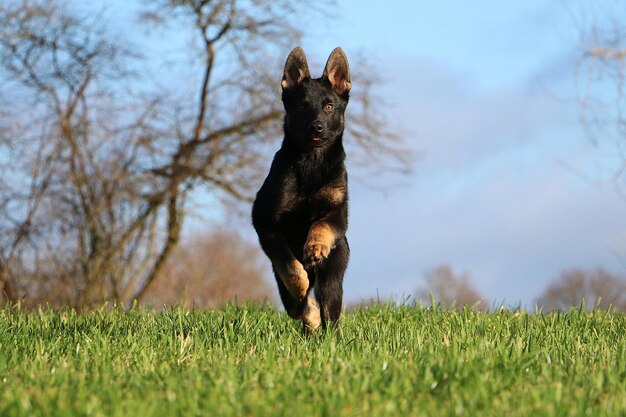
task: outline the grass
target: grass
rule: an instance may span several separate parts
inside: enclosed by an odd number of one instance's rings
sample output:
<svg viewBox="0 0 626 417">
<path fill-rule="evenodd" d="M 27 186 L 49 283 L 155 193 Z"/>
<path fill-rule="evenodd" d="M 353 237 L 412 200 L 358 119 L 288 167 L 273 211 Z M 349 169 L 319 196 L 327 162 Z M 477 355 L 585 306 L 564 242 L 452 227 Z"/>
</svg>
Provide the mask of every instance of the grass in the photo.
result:
<svg viewBox="0 0 626 417">
<path fill-rule="evenodd" d="M 524 312 L 486 313 L 467 311 L 455 312 L 417 307 L 376 305 L 358 309 L 344 317 L 339 330 L 304 338 L 298 325 L 283 314 L 268 307 L 250 306 L 205 312 L 177 309 L 156 313 L 134 310 L 129 312 L 100 310 L 78 316 L 73 310 L 24 312 L 14 307 L 0 310 L 0 416 L 441 416 L 464 415 L 501 416 L 623 416 L 626 409 L 626 317 L 618 313 L 573 311 L 567 314 L 528 314 Z"/>
</svg>

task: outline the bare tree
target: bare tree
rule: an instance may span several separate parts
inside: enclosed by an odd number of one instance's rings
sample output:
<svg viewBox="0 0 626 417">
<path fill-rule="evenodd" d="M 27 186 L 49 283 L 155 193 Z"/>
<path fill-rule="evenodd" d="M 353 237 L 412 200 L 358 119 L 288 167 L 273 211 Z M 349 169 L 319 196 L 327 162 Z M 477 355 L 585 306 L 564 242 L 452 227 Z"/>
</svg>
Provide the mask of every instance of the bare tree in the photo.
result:
<svg viewBox="0 0 626 417">
<path fill-rule="evenodd" d="M 599 0 L 594 2 L 582 3 L 573 15 L 579 28 L 581 53 L 576 65 L 577 95 L 581 107 L 580 121 L 587 135 L 595 146 L 601 149 L 613 149 L 614 158 L 609 158 L 603 153 L 602 169 L 604 179 L 608 178 L 622 190 L 626 172 L 626 27 L 624 23 L 626 16 L 626 7 L 623 3 L 604 0 Z"/>
<path fill-rule="evenodd" d="M 157 307 L 164 305 L 177 305 L 194 306 L 200 308 L 217 308 L 228 302 L 242 303 L 247 301 L 274 302 L 274 291 L 265 278 L 268 274 L 260 255 L 258 246 L 247 242 L 238 234 L 222 229 L 207 235 L 197 235 L 185 241 L 174 250 L 172 256 L 168 259 L 162 272 L 155 282 L 145 299 L 148 304 Z"/>
<path fill-rule="evenodd" d="M 101 302 L 105 296 L 121 297 L 124 288 L 143 267 L 144 260 L 137 254 L 153 250 L 156 205 L 146 204 L 138 190 L 152 187 L 150 178 L 135 175 L 135 162 L 140 149 L 148 143 L 150 131 L 145 124 L 152 108 L 142 106 L 141 112 L 127 113 L 131 106 L 123 105 L 116 88 L 126 74 L 120 64 L 127 55 L 123 49 L 107 39 L 97 20 L 78 19 L 53 2 L 17 2 L 0 10 L 0 55 L 2 59 L 2 77 L 5 81 L 1 99 L 8 110 L 3 114 L 0 147 L 2 170 L 6 173 L 0 205 L 3 209 L 0 249 L 6 270 L 3 281 L 13 289 L 5 294 L 13 298 L 31 284 L 27 278 L 41 276 L 42 282 L 74 276 L 75 302 Z"/>
<path fill-rule="evenodd" d="M 472 308 L 487 309 L 484 301 L 486 298 L 479 293 L 471 283 L 469 273 L 465 272 L 457 276 L 449 265 L 440 265 L 425 274 L 423 287 L 419 289 L 416 294 L 416 299 L 426 301 L 430 299 L 431 295 L 440 303 L 450 308 L 460 308 L 467 307 Z"/>
<path fill-rule="evenodd" d="M 576 268 L 562 272 L 560 278 L 548 286 L 535 302 L 538 307 L 547 311 L 554 310 L 567 310 L 580 306 L 583 301 L 588 308 L 596 307 L 606 309 L 610 307 L 622 311 L 626 311 L 626 278 L 613 274 L 601 268 L 594 271 L 587 271 Z"/>
<path fill-rule="evenodd" d="M 185 88 L 162 92 L 157 82 L 152 93 L 136 68 L 151 64 L 108 30 L 102 13 L 94 17 L 80 16 L 65 2 L 50 0 L 21 1 L 0 6 L 0 168 L 5 174 L 0 182 L 0 289 L 9 300 L 25 296 L 29 291 L 63 287 L 70 305 L 88 306 L 112 299 L 128 305 L 133 299 L 143 301 L 180 239 L 190 194 L 200 186 L 225 203 L 249 202 L 281 133 L 282 110 L 276 73 L 284 54 L 301 35 L 291 17 L 296 6 L 317 7 L 310 0 L 265 2 L 237 0 L 162 0 L 150 4 L 143 17 L 146 27 L 158 28 L 168 27 L 191 34 L 193 55 L 190 67 L 197 70 L 197 78 L 185 79 Z M 404 168 L 407 162 L 400 143 L 371 107 L 371 78 L 355 78 L 354 115 L 351 128 L 357 154 Z"/>
</svg>

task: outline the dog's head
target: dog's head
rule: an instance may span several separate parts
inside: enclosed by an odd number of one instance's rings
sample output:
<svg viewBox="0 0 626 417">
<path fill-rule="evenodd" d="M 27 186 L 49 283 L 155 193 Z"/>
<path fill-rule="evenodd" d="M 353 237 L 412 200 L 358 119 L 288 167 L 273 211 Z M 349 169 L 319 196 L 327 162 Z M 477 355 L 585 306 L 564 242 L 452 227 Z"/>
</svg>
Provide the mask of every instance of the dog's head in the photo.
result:
<svg viewBox="0 0 626 417">
<path fill-rule="evenodd" d="M 344 114 L 349 98 L 349 92 L 351 87 L 348 62 L 345 54 L 341 48 L 335 48 L 330 55 L 321 78 L 311 79 L 304 51 L 300 47 L 296 47 L 289 55 L 286 62 L 281 86 L 283 91 L 282 98 L 286 112 L 285 121 L 285 131 L 288 138 L 296 140 L 301 147 L 308 149 L 324 147 L 328 146 L 341 136 L 344 128 Z"/>
</svg>

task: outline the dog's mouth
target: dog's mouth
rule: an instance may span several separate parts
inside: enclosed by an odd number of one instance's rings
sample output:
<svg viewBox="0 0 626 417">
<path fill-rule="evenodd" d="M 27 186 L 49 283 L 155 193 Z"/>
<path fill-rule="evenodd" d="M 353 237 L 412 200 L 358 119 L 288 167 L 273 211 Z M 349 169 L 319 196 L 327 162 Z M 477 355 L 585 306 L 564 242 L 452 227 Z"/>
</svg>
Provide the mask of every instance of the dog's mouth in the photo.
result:
<svg viewBox="0 0 626 417">
<path fill-rule="evenodd" d="M 310 142 L 308 142 L 312 145 L 310 146 L 317 147 L 315 148 L 324 146 L 326 142 L 326 138 L 319 136 L 314 136 L 310 138 Z"/>
</svg>

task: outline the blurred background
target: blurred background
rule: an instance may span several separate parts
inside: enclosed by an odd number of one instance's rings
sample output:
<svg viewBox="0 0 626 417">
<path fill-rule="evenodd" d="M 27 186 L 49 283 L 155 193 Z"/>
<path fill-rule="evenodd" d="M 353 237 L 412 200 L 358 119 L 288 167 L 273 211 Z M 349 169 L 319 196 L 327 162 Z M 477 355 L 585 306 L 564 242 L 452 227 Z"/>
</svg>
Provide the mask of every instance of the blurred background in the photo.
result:
<svg viewBox="0 0 626 417">
<path fill-rule="evenodd" d="M 285 59 L 294 46 L 305 49 L 313 77 L 319 77 L 331 49 L 341 45 L 350 60 L 352 87 L 345 137 L 350 178 L 350 225 L 348 233 L 352 254 L 344 285 L 346 304 L 384 300 L 431 303 L 431 296 L 449 307 L 567 309 L 581 304 L 626 310 L 626 115 L 626 3 L 607 0 L 529 1 L 513 3 L 491 1 L 407 2 L 207 0 L 113 1 L 11 0 L 0 3 L 0 287 L 3 301 L 84 309 L 110 302 L 129 307 L 135 300 L 148 307 L 179 304 L 213 309 L 227 302 L 254 300 L 276 303 L 278 298 L 267 258 L 261 253 L 249 219 L 251 203 L 282 140 L 282 108 L 279 84 Z"/>
</svg>

